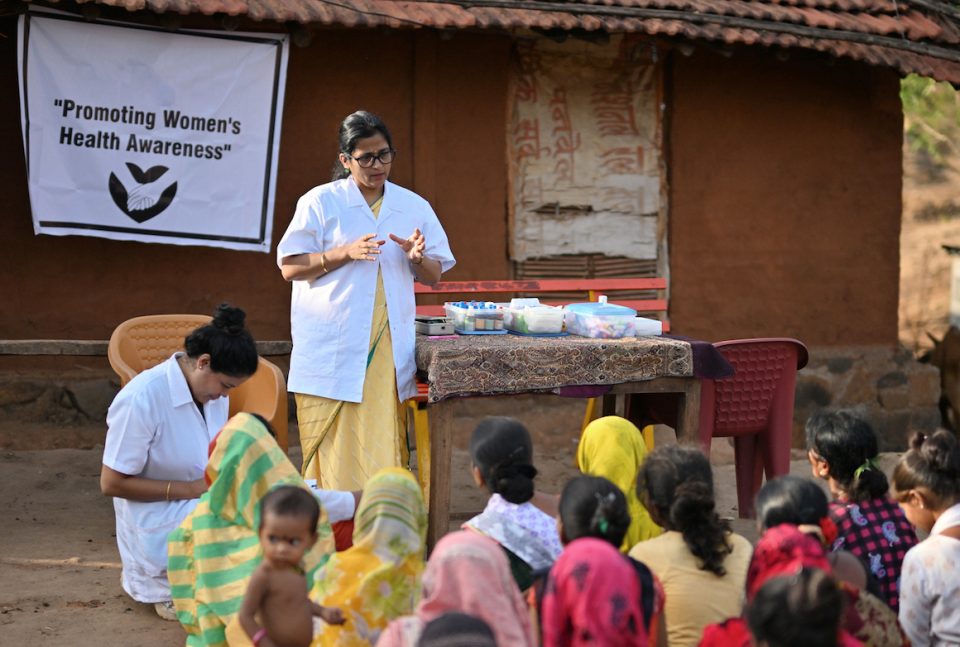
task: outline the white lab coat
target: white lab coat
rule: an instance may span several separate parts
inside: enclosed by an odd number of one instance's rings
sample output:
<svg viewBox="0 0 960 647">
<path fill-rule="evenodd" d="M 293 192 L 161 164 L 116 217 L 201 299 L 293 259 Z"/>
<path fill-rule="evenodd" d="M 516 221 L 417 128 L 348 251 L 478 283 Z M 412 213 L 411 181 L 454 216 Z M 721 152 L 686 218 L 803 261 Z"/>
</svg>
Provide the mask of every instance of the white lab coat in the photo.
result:
<svg viewBox="0 0 960 647">
<path fill-rule="evenodd" d="M 205 404 L 203 417 L 195 404 L 185 377 L 176 360 L 180 352 L 160 364 L 137 375 L 118 393 L 106 415 L 108 428 L 102 464 L 123 474 L 162 481 L 192 481 L 203 477 L 207 461 L 209 444 L 228 420 L 229 398 L 223 397 Z M 198 500 L 184 500 L 143 502 L 114 498 L 117 542 L 123 566 L 122 581 L 124 590 L 135 600 L 149 603 L 170 600 L 170 592 L 167 577 L 167 537 L 196 506 Z"/>
<path fill-rule="evenodd" d="M 391 233 L 406 239 L 418 227 L 426 240 L 425 256 L 439 261 L 444 272 L 455 265 L 445 232 L 428 202 L 411 191 L 387 182 L 378 218 L 373 215 L 355 182 L 349 178 L 316 187 L 300 198 L 293 218 L 277 249 L 278 267 L 285 257 L 307 253 L 316 253 L 349 244 L 366 234 L 375 233 L 377 240 L 386 240 L 377 261 L 349 261 L 339 268 L 312 281 L 293 281 L 291 308 L 291 329 L 293 342 L 288 387 L 293 392 L 352 402 L 361 402 L 370 340 L 378 267 L 382 271 L 393 349 L 398 395 L 401 402 L 416 395 L 414 347 L 415 343 L 413 269 L 402 248 L 388 237 Z"/>
</svg>

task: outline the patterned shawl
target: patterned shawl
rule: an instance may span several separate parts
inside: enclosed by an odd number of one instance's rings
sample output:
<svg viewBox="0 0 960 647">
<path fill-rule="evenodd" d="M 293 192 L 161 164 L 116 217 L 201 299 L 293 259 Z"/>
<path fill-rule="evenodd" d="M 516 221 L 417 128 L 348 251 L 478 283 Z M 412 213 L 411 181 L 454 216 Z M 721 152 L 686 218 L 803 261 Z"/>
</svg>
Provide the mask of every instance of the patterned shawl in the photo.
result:
<svg viewBox="0 0 960 647">
<path fill-rule="evenodd" d="M 535 571 L 549 568 L 562 551 L 562 545 L 560 541 L 555 518 L 545 513 L 530 502 L 519 504 L 510 503 L 498 494 L 492 494 L 483 512 L 467 521 L 464 526 L 491 538 L 526 562 Z"/>
<path fill-rule="evenodd" d="M 320 604 L 342 609 L 347 620 L 343 626 L 322 625 L 313 642 L 313 647 L 336 647 L 368 646 L 375 643 L 380 633 L 392 619 L 412 613 L 416 601 L 423 562 L 427 515 L 420 487 L 409 471 L 399 468 L 387 468 L 379 471 L 367 482 L 356 514 L 353 547 L 335 555 L 317 572 L 311 598 Z"/>
<path fill-rule="evenodd" d="M 641 589 L 638 574 L 633 565 L 607 541 L 589 537 L 579 539 L 570 543 L 550 571 L 542 604 L 542 638 L 544 647 L 576 647 L 582 645 L 603 645 L 609 647 L 644 647 L 650 643 L 641 608 Z"/>
<path fill-rule="evenodd" d="M 585 474 L 607 478 L 622 490 L 626 498 L 631 521 L 621 549 L 625 552 L 641 541 L 658 536 L 662 531 L 653 521 L 645 507 L 641 503 L 636 492 L 637 476 L 648 452 L 641 432 L 631 421 L 615 416 L 606 416 L 593 421 L 584 430 L 579 443 L 577 455 L 578 467 Z"/>
<path fill-rule="evenodd" d="M 239 413 L 230 419 L 215 441 L 205 473 L 210 488 L 201 497 L 196 508 L 168 538 L 168 575 L 171 585 L 171 594 L 180 621 L 187 632 L 187 647 L 226 647 L 225 627 L 236 615 L 241 605 L 249 578 L 262 556 L 258 536 L 260 499 L 275 485 L 296 485 L 308 489 L 292 464 L 259 420 L 248 413 Z M 332 533 L 323 513 L 317 527 L 318 541 L 303 558 L 308 584 L 312 582 L 315 572 L 333 551 Z"/>
</svg>

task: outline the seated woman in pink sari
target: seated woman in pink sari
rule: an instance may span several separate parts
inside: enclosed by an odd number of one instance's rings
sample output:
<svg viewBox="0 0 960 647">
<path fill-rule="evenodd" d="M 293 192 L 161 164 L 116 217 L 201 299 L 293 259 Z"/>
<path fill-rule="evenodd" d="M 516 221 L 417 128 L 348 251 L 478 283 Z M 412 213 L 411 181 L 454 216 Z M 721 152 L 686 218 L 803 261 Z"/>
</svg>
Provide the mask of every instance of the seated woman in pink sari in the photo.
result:
<svg viewBox="0 0 960 647">
<path fill-rule="evenodd" d="M 421 599 L 413 615 L 394 620 L 380 636 L 376 647 L 415 647 L 426 624 L 449 611 L 458 611 L 475 616 L 486 622 L 494 631 L 497 645 L 505 647 L 533 647 L 534 643 L 528 609 L 512 577 L 506 556 L 496 542 L 473 531 L 467 530 L 448 534 L 438 542 L 423 574 Z"/>
</svg>

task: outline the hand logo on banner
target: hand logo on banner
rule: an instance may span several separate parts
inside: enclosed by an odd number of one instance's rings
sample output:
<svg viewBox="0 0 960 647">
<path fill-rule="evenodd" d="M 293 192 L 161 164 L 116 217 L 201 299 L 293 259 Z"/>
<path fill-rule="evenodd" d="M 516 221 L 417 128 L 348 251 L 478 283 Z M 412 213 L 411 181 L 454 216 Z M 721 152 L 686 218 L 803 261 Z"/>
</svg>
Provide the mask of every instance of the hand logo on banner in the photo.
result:
<svg viewBox="0 0 960 647">
<path fill-rule="evenodd" d="M 137 165 L 129 162 L 126 165 L 136 184 L 129 190 L 114 173 L 110 174 L 108 187 L 112 198 L 118 208 L 137 223 L 142 223 L 153 218 L 163 212 L 172 202 L 177 192 L 177 181 L 164 188 L 156 182 L 169 170 L 164 166 L 155 166 L 145 171 L 141 170 Z"/>
</svg>

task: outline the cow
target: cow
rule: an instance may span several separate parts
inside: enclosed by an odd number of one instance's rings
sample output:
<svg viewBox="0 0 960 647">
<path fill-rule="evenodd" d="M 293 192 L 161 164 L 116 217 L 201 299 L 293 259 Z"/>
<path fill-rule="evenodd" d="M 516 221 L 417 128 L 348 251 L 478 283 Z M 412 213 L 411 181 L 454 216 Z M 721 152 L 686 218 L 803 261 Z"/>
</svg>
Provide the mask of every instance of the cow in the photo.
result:
<svg viewBox="0 0 960 647">
<path fill-rule="evenodd" d="M 928 361 L 939 369 L 940 373 L 941 393 L 939 401 L 939 405 L 943 426 L 955 433 L 960 429 L 960 328 L 952 325 L 940 340 L 928 333 L 928 337 L 934 342 L 934 348 L 922 357 L 920 361 Z"/>
</svg>

